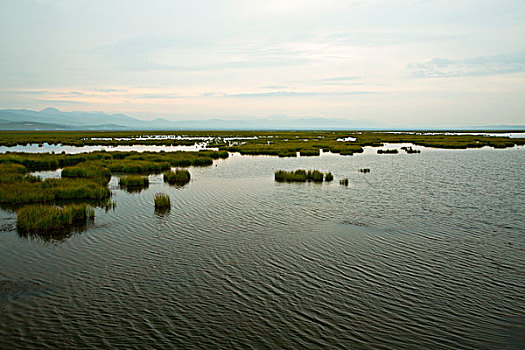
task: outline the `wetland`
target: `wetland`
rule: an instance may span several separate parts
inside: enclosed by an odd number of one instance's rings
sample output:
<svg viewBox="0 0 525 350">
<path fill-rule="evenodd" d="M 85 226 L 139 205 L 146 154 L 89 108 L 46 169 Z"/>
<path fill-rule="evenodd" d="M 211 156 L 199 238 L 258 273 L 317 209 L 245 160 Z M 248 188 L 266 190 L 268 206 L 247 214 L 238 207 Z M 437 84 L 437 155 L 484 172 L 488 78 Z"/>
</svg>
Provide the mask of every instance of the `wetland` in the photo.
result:
<svg viewBox="0 0 525 350">
<path fill-rule="evenodd" d="M 43 133 L 0 132 L 4 153 L 0 155 L 0 347 L 14 349 L 111 347 L 118 348 L 169 347 L 192 348 L 362 348 L 522 348 L 524 319 L 525 227 L 525 139 L 490 135 L 365 132 L 231 132 L 115 133 Z M 67 152 L 63 147 L 117 147 L 122 144 L 138 150 Z M 157 148 L 168 146 L 193 147 L 191 152 L 167 151 Z M 48 145 L 59 145 L 45 153 L 32 153 L 34 147 L 44 149 Z M 399 151 L 388 155 L 377 154 L 379 149 Z M 29 152 L 14 153 L 29 144 Z"/>
</svg>

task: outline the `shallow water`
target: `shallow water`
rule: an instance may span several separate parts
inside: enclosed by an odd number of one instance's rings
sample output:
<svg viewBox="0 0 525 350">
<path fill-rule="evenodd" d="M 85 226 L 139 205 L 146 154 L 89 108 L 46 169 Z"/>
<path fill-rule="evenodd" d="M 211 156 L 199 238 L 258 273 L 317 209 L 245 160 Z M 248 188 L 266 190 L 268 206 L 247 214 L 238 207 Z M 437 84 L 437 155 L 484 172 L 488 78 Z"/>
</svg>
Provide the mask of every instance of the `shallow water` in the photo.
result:
<svg viewBox="0 0 525 350">
<path fill-rule="evenodd" d="M 161 175 L 151 175 L 149 188 L 135 194 L 119 189 L 117 176 L 110 181 L 116 211 L 97 209 L 95 222 L 83 232 L 76 232 L 61 242 L 19 237 L 14 228 L 16 214 L 0 210 L 0 280 L 11 287 L 0 290 L 0 348 L 170 348 L 374 348 L 395 349 L 521 348 L 525 347 L 525 210 L 525 147 L 509 149 L 423 150 L 421 154 L 376 155 L 374 148 L 350 157 L 328 154 L 317 157 L 290 158 L 234 156 L 205 168 L 190 168 L 193 180 L 185 187 L 171 187 L 162 182 Z M 274 183 L 273 173 L 277 169 L 313 168 L 334 173 L 335 181 L 329 184 Z M 154 212 L 153 196 L 160 191 L 171 195 L 172 210 L 164 215 Z M 350 177 L 350 187 L 339 186 L 341 177 Z M 368 174 L 357 173 L 359 168 L 371 168 Z"/>
</svg>

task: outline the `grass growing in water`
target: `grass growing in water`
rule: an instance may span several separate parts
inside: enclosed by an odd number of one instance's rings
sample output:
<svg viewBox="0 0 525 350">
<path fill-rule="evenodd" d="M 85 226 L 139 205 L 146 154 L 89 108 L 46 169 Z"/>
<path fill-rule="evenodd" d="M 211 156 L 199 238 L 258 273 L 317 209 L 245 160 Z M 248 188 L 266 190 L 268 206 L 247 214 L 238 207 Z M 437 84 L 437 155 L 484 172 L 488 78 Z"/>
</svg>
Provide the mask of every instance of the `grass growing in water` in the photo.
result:
<svg viewBox="0 0 525 350">
<path fill-rule="evenodd" d="M 340 185 L 348 186 L 349 184 L 349 179 L 347 178 L 343 178 L 345 179 L 340 180 Z"/>
<path fill-rule="evenodd" d="M 17 214 L 17 228 L 20 232 L 27 233 L 52 233 L 52 232 L 66 229 L 75 224 L 84 223 L 89 219 L 94 217 L 94 209 L 85 204 L 72 204 L 61 207 L 48 205 L 34 205 L 26 206 L 20 209 Z"/>
<path fill-rule="evenodd" d="M 368 168 L 364 168 L 357 170 L 362 173 L 370 173 L 370 169 Z"/>
<path fill-rule="evenodd" d="M 168 171 L 163 174 L 163 176 L 164 182 L 168 182 L 169 184 L 180 183 L 185 183 L 189 182 L 191 177 L 189 171 L 182 169 L 178 169 L 174 172 L 172 171 Z"/>
<path fill-rule="evenodd" d="M 405 146 L 400 148 L 402 149 L 400 150 L 403 150 L 408 154 L 421 153 L 421 151 L 416 149 L 413 149 L 412 146 L 407 147 Z"/>
<path fill-rule="evenodd" d="M 329 172 L 325 174 L 325 180 L 326 182 L 330 182 L 333 181 L 334 178 L 332 173 L 330 172 Z"/>
<path fill-rule="evenodd" d="M 99 182 L 104 185 L 108 183 L 111 177 L 111 173 L 109 169 L 99 166 L 92 164 L 86 164 L 84 163 L 79 165 L 68 167 L 63 168 L 61 174 L 61 178 L 85 178 L 90 179 L 96 182 Z"/>
<path fill-rule="evenodd" d="M 397 154 L 398 152 L 398 150 L 396 149 L 379 149 L 378 151 L 377 149 L 377 154 Z"/>
<path fill-rule="evenodd" d="M 163 193 L 157 193 L 154 198 L 155 205 L 155 209 L 161 211 L 169 209 L 171 206 L 170 198 L 167 194 Z"/>
<path fill-rule="evenodd" d="M 297 169 L 299 170 L 291 171 L 279 170 L 275 172 L 274 177 L 275 175 L 275 181 L 282 182 L 323 182 L 323 180 L 329 181 L 333 180 L 333 175 L 331 173 L 327 173 L 331 175 L 331 180 L 325 180 L 325 174 L 317 170 L 311 170 Z"/>
<path fill-rule="evenodd" d="M 119 185 L 121 186 L 138 187 L 145 187 L 149 186 L 149 180 L 148 176 L 132 175 L 128 175 L 130 176 L 122 176 L 119 181 Z"/>
</svg>

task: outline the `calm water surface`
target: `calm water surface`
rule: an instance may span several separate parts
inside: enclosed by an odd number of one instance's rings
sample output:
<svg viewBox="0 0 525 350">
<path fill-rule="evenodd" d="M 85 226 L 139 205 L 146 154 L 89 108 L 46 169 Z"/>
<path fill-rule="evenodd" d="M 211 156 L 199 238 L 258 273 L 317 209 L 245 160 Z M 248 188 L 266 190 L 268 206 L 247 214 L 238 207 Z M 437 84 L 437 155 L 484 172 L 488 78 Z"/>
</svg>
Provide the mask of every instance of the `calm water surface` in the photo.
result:
<svg viewBox="0 0 525 350">
<path fill-rule="evenodd" d="M 138 194 L 119 190 L 116 176 L 110 180 L 116 211 L 97 209 L 95 222 L 59 241 L 20 237 L 14 228 L 16 213 L 0 210 L 0 345 L 1 349 L 114 348 L 130 349 L 159 348 L 231 348 L 282 349 L 313 348 L 444 349 L 524 349 L 525 343 L 525 148 L 508 149 L 432 150 L 424 148 L 421 154 L 376 155 L 374 149 L 349 157 L 328 154 L 305 158 L 248 157 L 236 155 L 206 168 L 191 168 L 192 182 L 181 188 L 166 186 L 159 175 L 150 176 L 151 186 Z M 313 168 L 333 172 L 337 180 L 329 184 L 281 184 L 272 180 L 275 169 Z M 159 190 L 171 195 L 172 211 L 164 214 L 154 212 L 153 197 Z M 349 188 L 338 185 L 341 177 L 350 177 Z M 363 166 L 372 169 L 368 175 L 356 172 Z"/>
</svg>

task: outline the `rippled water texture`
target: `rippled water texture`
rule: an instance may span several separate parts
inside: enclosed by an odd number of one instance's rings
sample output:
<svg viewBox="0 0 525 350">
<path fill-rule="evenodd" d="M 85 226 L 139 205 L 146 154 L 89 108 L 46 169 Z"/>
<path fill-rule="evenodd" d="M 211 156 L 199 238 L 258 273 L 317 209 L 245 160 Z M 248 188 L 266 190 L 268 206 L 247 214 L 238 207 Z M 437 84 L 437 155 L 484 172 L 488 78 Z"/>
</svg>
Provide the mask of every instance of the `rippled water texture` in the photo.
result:
<svg viewBox="0 0 525 350">
<path fill-rule="evenodd" d="M 150 188 L 135 194 L 118 189 L 116 176 L 111 182 L 116 211 L 97 209 L 95 223 L 61 241 L 46 242 L 36 238 L 20 238 L 14 229 L 16 214 L 0 210 L 0 348 L 121 348 L 125 349 L 162 348 L 264 348 L 283 349 L 318 348 L 451 349 L 525 348 L 525 186 L 525 149 L 432 150 L 423 148 L 422 154 L 377 155 L 374 150 L 350 157 L 327 154 L 309 158 L 242 157 L 237 154 L 208 168 L 190 168 L 193 182 L 181 188 L 167 186 L 159 176 L 150 176 Z M 276 169 L 314 168 L 335 173 L 335 182 L 328 184 L 274 183 L 273 173 Z M 159 190 L 171 195 L 172 211 L 164 214 L 154 212 L 153 197 Z M 350 177 L 350 187 L 339 186 L 339 178 Z M 369 174 L 357 173 L 363 167 L 372 169 Z"/>
</svg>

